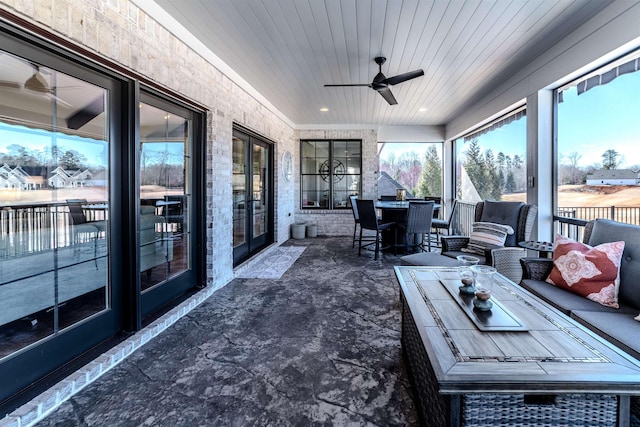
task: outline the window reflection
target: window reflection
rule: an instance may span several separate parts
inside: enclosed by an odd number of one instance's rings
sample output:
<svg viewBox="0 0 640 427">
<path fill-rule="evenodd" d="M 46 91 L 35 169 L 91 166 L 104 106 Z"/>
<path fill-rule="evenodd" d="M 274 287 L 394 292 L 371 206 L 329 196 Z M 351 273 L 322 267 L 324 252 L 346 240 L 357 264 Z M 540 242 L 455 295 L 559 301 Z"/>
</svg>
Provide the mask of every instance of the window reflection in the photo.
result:
<svg viewBox="0 0 640 427">
<path fill-rule="evenodd" d="M 165 282 L 170 278 L 189 269 L 189 213 L 190 199 L 188 177 L 190 128 L 188 119 L 142 102 L 140 108 L 140 188 L 140 266 L 141 288 L 145 290 Z"/>
<path fill-rule="evenodd" d="M 109 144 L 106 111 L 107 90 L 0 50 L 0 339 L 3 343 L 0 352 L 0 359 L 11 354 L 109 307 L 107 266 L 108 254 L 107 238 L 109 171 L 108 158 Z M 72 215 L 72 206 L 78 210 Z"/>
</svg>

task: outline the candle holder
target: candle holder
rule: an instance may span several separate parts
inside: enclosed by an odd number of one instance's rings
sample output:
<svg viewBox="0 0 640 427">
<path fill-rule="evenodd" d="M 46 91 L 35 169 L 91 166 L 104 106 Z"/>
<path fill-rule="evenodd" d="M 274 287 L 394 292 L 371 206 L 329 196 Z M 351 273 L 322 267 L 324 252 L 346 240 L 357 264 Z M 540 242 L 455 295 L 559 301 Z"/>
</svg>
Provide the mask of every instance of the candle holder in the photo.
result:
<svg viewBox="0 0 640 427">
<path fill-rule="evenodd" d="M 476 309 L 483 311 L 489 311 L 493 306 L 492 300 L 490 302 L 491 294 L 491 290 L 494 276 L 497 271 L 496 269 L 490 266 L 480 265 L 475 265 L 470 267 L 470 269 L 473 273 L 477 286 L 475 293 L 475 299 L 473 300 L 473 304 Z"/>
<path fill-rule="evenodd" d="M 465 255 L 460 255 L 455 258 L 461 263 L 460 272 L 460 279 L 462 284 L 459 288 L 460 294 L 470 295 L 474 295 L 475 291 L 476 291 L 474 274 L 469 267 L 476 265 L 480 260 L 476 257 Z"/>
<path fill-rule="evenodd" d="M 490 300 L 491 296 L 491 292 L 489 289 L 482 287 L 477 287 L 475 294 L 476 297 L 473 302 L 474 307 L 482 311 L 486 311 L 490 310 L 493 306 L 493 304 Z"/>
</svg>

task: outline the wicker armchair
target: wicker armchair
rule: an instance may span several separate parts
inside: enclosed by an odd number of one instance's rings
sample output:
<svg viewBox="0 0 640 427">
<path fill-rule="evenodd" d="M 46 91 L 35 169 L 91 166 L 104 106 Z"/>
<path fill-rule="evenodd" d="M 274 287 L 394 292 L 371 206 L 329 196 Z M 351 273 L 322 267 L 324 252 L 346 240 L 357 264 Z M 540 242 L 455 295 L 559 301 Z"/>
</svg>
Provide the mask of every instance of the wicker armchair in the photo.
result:
<svg viewBox="0 0 640 427">
<path fill-rule="evenodd" d="M 485 251 L 484 257 L 480 257 L 481 263 L 495 267 L 500 273 L 516 283 L 520 282 L 522 275 L 522 269 L 519 260 L 526 255 L 526 251 L 518 246 L 518 242 L 529 240 L 537 212 L 537 207 L 519 202 L 505 202 L 485 201 L 476 204 L 474 221 L 478 222 L 483 221 L 511 225 L 514 230 L 514 234 L 507 237 L 504 247 L 498 247 L 490 248 Z M 461 250 L 467 246 L 469 240 L 469 236 L 441 236 L 442 254 L 452 257 L 466 253 Z"/>
<path fill-rule="evenodd" d="M 528 279 L 545 281 L 544 280 L 548 277 L 552 270 L 553 266 L 553 259 L 549 258 L 529 257 L 525 258 L 521 258 L 520 262 L 522 270 L 522 280 Z M 590 221 L 585 225 L 582 239 L 583 243 L 588 244 L 593 228 L 595 221 Z"/>
</svg>

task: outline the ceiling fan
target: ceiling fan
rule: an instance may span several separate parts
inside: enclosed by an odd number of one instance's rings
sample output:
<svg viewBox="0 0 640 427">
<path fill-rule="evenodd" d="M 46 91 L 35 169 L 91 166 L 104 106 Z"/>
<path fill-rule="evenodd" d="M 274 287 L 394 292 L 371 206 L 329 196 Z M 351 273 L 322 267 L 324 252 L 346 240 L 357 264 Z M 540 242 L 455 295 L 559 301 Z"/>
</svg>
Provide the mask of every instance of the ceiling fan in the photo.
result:
<svg viewBox="0 0 640 427">
<path fill-rule="evenodd" d="M 359 86 L 364 86 L 369 87 L 375 90 L 391 105 L 396 105 L 397 101 L 391 91 L 390 86 L 391 86 L 407 81 L 424 75 L 424 71 L 421 69 L 386 78 L 381 69 L 386 60 L 386 57 L 376 57 L 374 60 L 379 67 L 379 71 L 376 75 L 371 83 L 365 84 L 324 84 L 325 87 Z"/>
</svg>

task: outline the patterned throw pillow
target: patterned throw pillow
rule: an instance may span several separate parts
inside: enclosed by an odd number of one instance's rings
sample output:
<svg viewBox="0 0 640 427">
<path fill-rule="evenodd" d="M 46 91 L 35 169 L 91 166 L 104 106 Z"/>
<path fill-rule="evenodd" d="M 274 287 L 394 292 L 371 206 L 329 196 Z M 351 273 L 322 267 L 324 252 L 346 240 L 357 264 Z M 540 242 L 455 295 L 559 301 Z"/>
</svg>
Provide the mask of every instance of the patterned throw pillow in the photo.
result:
<svg viewBox="0 0 640 427">
<path fill-rule="evenodd" d="M 593 247 L 560 235 L 557 235 L 553 258 L 553 268 L 546 281 L 554 285 L 572 292 L 609 307 L 618 308 L 618 291 L 620 280 L 619 272 L 622 255 L 625 245 L 624 241 L 605 243 Z"/>
<path fill-rule="evenodd" d="M 486 222 L 474 222 L 472 225 L 472 230 L 467 247 L 460 250 L 471 253 L 479 254 L 484 256 L 486 249 L 504 245 L 507 235 L 513 234 L 514 230 L 511 226 L 501 224 Z"/>
</svg>

